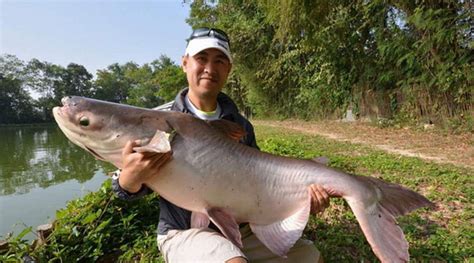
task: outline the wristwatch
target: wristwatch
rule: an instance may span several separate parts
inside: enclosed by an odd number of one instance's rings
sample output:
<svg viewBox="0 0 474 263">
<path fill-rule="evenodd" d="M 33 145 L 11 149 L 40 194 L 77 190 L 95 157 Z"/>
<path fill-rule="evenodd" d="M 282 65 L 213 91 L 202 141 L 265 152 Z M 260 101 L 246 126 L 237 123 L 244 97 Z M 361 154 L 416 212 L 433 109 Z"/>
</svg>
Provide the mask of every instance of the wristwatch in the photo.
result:
<svg viewBox="0 0 474 263">
<path fill-rule="evenodd" d="M 115 171 L 110 174 L 113 181 L 114 180 L 118 180 L 120 178 L 121 170 L 122 169 L 119 169 Z"/>
<path fill-rule="evenodd" d="M 111 173 L 112 179 L 112 188 L 116 194 L 120 199 L 128 200 L 132 200 L 137 199 L 145 195 L 149 192 L 145 186 L 143 184 L 139 191 L 135 193 L 131 193 L 121 187 L 119 183 L 120 173 L 121 175 L 121 169 L 120 169 Z"/>
</svg>

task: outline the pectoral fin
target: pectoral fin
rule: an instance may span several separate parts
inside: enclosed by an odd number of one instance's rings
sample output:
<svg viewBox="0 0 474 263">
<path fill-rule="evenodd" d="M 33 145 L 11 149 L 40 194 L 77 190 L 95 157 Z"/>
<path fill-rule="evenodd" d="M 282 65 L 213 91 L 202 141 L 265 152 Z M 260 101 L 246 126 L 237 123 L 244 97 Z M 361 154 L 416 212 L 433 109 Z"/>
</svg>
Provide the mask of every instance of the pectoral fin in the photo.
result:
<svg viewBox="0 0 474 263">
<path fill-rule="evenodd" d="M 227 120 L 221 119 L 219 120 L 209 121 L 208 123 L 214 128 L 227 136 L 232 139 L 238 141 L 243 137 L 247 134 L 246 133 L 244 129 L 239 125 L 233 122 Z"/>
<path fill-rule="evenodd" d="M 301 236 L 309 217 L 310 207 L 310 201 L 308 200 L 307 204 L 291 216 L 281 221 L 276 222 L 269 225 L 262 225 L 250 224 L 252 231 L 263 244 L 275 254 L 286 258 L 286 255 L 291 248 Z"/>
<path fill-rule="evenodd" d="M 151 139 L 148 144 L 142 146 L 136 147 L 133 148 L 134 151 L 139 152 L 148 152 L 165 153 L 171 151 L 170 141 L 169 138 L 170 134 L 166 133 L 162 131 L 158 130 L 155 134 Z"/>
<path fill-rule="evenodd" d="M 197 212 L 192 212 L 191 217 L 191 228 L 207 228 L 210 222 L 209 218 L 206 214 Z"/>
<path fill-rule="evenodd" d="M 228 213 L 222 209 L 218 208 L 213 208 L 207 211 L 210 219 L 219 229 L 224 236 L 234 243 L 237 247 L 243 248 L 240 231 L 239 232 L 239 227 L 233 216 Z"/>
</svg>

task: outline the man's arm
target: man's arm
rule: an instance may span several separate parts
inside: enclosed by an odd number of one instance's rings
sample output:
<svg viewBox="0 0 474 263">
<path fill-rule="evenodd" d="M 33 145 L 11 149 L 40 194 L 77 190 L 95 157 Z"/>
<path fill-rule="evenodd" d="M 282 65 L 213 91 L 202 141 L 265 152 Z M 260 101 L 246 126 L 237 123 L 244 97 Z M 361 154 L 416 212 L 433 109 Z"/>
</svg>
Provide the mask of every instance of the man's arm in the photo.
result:
<svg viewBox="0 0 474 263">
<path fill-rule="evenodd" d="M 121 199 L 129 201 L 135 200 L 140 198 L 154 191 L 145 186 L 142 187 L 138 192 L 132 193 L 124 189 L 120 186 L 120 182 L 121 170 L 118 170 L 113 173 L 112 178 L 112 188 L 115 194 Z"/>
<path fill-rule="evenodd" d="M 151 192 L 152 192 L 144 183 L 154 175 L 156 175 L 156 171 L 158 171 L 162 165 L 168 161 L 172 155 L 171 152 L 167 153 L 141 153 L 133 151 L 133 147 L 140 146 L 135 142 L 131 141 L 127 143 L 122 152 L 123 168 L 119 176 L 116 176 L 113 182 L 113 188 L 117 195 L 122 199 L 130 200 L 139 198 Z"/>
</svg>

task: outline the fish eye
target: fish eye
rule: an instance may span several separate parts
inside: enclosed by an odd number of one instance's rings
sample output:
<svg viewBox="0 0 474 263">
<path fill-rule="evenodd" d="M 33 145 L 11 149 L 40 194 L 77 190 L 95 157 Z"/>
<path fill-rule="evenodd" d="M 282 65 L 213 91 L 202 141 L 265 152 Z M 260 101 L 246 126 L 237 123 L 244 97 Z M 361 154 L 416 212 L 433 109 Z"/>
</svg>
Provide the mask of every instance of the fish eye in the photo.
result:
<svg viewBox="0 0 474 263">
<path fill-rule="evenodd" d="M 84 116 L 80 118 L 79 123 L 81 126 L 85 126 L 85 127 L 89 125 L 89 119 L 86 117 Z"/>
</svg>

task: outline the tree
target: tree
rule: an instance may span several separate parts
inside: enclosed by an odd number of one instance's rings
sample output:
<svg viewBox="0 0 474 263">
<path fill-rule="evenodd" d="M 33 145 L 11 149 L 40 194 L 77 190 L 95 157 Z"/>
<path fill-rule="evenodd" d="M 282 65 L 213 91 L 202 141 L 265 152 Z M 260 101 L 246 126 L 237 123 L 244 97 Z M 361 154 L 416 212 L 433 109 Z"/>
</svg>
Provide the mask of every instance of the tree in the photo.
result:
<svg viewBox="0 0 474 263">
<path fill-rule="evenodd" d="M 378 117 L 437 120 L 441 118 L 472 115 L 472 91 L 474 71 L 474 59 L 472 29 L 472 5 L 465 1 L 385 1 L 381 0 L 361 1 L 338 0 L 334 1 L 320 0 L 310 1 L 222 0 L 218 1 L 192 1 L 190 16 L 186 21 L 194 28 L 203 26 L 223 28 L 230 36 L 234 62 L 232 78 L 227 88 L 235 96 L 244 96 L 241 102 L 252 107 L 259 114 L 270 114 L 285 117 L 309 118 L 339 116 L 351 104 L 356 112 Z"/>
<path fill-rule="evenodd" d="M 180 66 L 176 65 L 170 58 L 163 55 L 161 55 L 159 59 L 155 60 L 151 63 L 154 68 L 153 81 L 159 85 L 159 90 L 153 94 L 160 98 L 164 102 L 173 100 L 178 92 L 184 88 L 187 84 L 186 78 L 184 73 Z"/>
<path fill-rule="evenodd" d="M 106 100 L 118 103 L 125 103 L 128 97 L 129 93 L 130 86 L 130 82 L 125 76 L 125 70 L 130 69 L 136 68 L 139 66 L 132 62 L 122 65 L 115 63 L 107 67 L 107 69 L 97 71 L 97 78 L 95 82 L 96 89 L 94 97 L 98 99 Z"/>
<path fill-rule="evenodd" d="M 142 107 L 151 108 L 155 107 L 163 103 L 162 99 L 155 95 L 159 90 L 159 85 L 153 78 L 153 70 L 151 66 L 145 63 L 144 65 L 135 69 L 125 72 L 126 78 L 130 80 L 131 87 L 129 92 L 129 96 L 126 103 Z"/>
<path fill-rule="evenodd" d="M 33 100 L 26 89 L 25 82 L 26 81 L 25 66 L 24 62 L 20 60 L 15 56 L 6 54 L 7 55 L 0 56 L 0 110 L 0 124 L 15 123 L 39 122 L 38 112 L 35 109 Z"/>
<path fill-rule="evenodd" d="M 38 114 L 35 110 L 32 103 L 32 99 L 29 95 L 24 89 L 22 85 L 22 81 L 20 79 L 16 79 L 9 77 L 5 77 L 0 74 L 0 107 L 1 111 L 0 118 L 0 124 L 17 123 L 22 123 L 35 122 L 39 121 Z"/>
<path fill-rule="evenodd" d="M 48 121 L 52 120 L 52 108 L 60 104 L 61 99 L 66 96 L 71 96 L 75 95 L 80 96 L 93 96 L 93 91 L 92 74 L 89 73 L 86 68 L 81 65 L 70 63 L 65 69 L 64 67 L 47 62 L 43 62 L 33 58 L 26 67 L 27 77 L 26 85 L 38 92 L 40 96 L 38 100 L 37 105 L 42 113 L 44 119 Z"/>
</svg>

